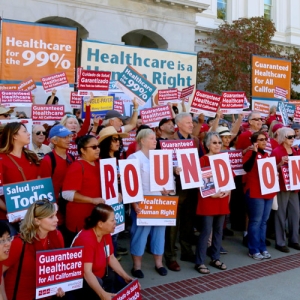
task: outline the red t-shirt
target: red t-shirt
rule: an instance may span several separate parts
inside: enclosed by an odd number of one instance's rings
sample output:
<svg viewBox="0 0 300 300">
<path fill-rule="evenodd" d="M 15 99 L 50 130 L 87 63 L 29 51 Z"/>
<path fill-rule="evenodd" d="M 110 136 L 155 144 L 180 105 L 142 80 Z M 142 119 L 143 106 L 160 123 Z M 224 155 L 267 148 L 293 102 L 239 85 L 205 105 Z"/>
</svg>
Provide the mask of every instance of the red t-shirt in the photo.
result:
<svg viewBox="0 0 300 300">
<path fill-rule="evenodd" d="M 18 286 L 18 290 L 16 300 L 30 300 L 35 299 L 36 281 L 36 251 L 44 250 L 48 250 L 60 248 L 64 248 L 64 243 L 63 238 L 61 234 L 58 230 L 48 233 L 48 237 L 46 239 L 36 240 L 35 238 L 32 244 L 26 243 L 25 248 L 24 256 L 22 264 L 21 274 Z M 17 235 L 12 242 L 9 254 L 9 258 L 3 262 L 3 265 L 9 267 L 7 271 L 4 279 L 5 283 L 5 288 L 8 299 L 12 299 L 13 293 L 15 288 L 15 284 L 19 263 L 23 245 L 22 241 Z"/>
<path fill-rule="evenodd" d="M 240 134 L 238 137 L 236 145 L 236 149 L 239 150 L 241 149 L 244 150 L 248 147 L 252 145 L 250 140 L 253 133 L 252 132 L 248 130 Z"/>
<path fill-rule="evenodd" d="M 71 164 L 67 171 L 63 184 L 63 191 L 75 191 L 85 196 L 93 198 L 97 198 L 102 197 L 100 181 L 100 174 L 99 161 L 95 161 L 95 166 L 94 166 L 83 160 L 78 160 Z M 75 232 L 79 232 L 83 227 L 85 218 L 89 216 L 92 210 L 95 206 L 94 204 L 86 203 L 78 203 L 73 201 L 67 202 L 66 221 L 66 226 L 70 231 Z"/>
<path fill-rule="evenodd" d="M 83 263 L 92 263 L 92 271 L 95 276 L 101 278 L 105 275 L 106 271 L 106 266 L 109 262 L 110 256 L 114 253 L 114 249 L 111 236 L 112 235 L 108 234 L 103 236 L 101 241 L 99 243 L 93 229 L 89 229 L 87 230 L 82 230 L 77 236 L 74 241 L 72 245 L 73 247 L 78 246 L 84 246 L 83 253 Z M 106 252 L 105 249 L 105 243 L 106 245 Z"/>
<path fill-rule="evenodd" d="M 22 182 L 24 181 L 23 177 L 20 171 L 16 165 L 7 155 L 7 154 L 0 153 L 0 157 L 2 165 L 3 184 L 8 184 Z M 23 170 L 23 172 L 26 178 L 26 180 L 34 180 L 38 178 L 39 168 L 37 165 L 29 161 L 26 157 L 24 153 L 23 152 L 21 158 L 15 156 L 10 154 L 17 163 Z M 0 219 L 3 220 L 7 220 L 6 213 L 6 211 L 0 210 Z"/>
<path fill-rule="evenodd" d="M 198 203 L 196 211 L 197 216 L 198 215 L 208 216 L 217 215 L 225 215 L 230 213 L 229 208 L 229 196 L 222 198 L 214 198 L 210 197 L 202 198 L 202 197 L 199 191 L 198 194 Z M 205 155 L 200 158 L 200 164 L 201 168 L 207 167 L 210 166 L 209 159 L 210 158 L 206 155 Z"/>
<path fill-rule="evenodd" d="M 140 148 L 137 142 L 135 141 L 131 143 L 130 143 L 126 152 L 126 157 L 127 157 L 132 154 L 140 150 Z"/>
</svg>

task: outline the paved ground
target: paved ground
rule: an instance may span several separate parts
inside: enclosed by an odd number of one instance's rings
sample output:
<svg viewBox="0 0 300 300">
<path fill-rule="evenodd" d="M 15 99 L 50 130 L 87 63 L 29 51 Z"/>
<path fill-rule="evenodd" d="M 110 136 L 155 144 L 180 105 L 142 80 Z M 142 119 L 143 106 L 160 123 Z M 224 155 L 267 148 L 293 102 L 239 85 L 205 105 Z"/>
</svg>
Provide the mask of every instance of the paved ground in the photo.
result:
<svg viewBox="0 0 300 300">
<path fill-rule="evenodd" d="M 152 256 L 146 252 L 143 258 L 143 270 L 145 278 L 140 280 L 143 291 L 142 290 L 143 299 L 149 300 L 170 299 L 218 299 L 222 300 L 231 299 L 253 299 L 258 300 L 279 299 L 300 299 L 299 283 L 300 279 L 300 252 L 292 249 L 290 253 L 286 254 L 275 250 L 273 240 L 271 246 L 267 248 L 273 257 L 269 260 L 258 262 L 252 259 L 247 256 L 247 249 L 241 243 L 242 238 L 240 232 L 235 232 L 235 236 L 231 237 L 226 237 L 222 245 L 229 253 L 221 256 L 221 260 L 229 267 L 226 271 L 222 271 L 209 267 L 211 272 L 209 275 L 201 275 L 193 269 L 194 264 L 186 262 L 182 262 L 178 259 L 181 268 L 181 272 L 175 272 L 169 271 L 168 275 L 163 277 L 158 275 L 154 269 L 154 264 Z M 121 263 L 125 270 L 130 274 L 132 263 L 130 255 L 122 256 Z M 120 244 L 129 248 L 129 242 L 126 238 L 125 240 L 120 240 Z M 209 258 L 207 258 L 207 266 L 209 262 Z"/>
</svg>

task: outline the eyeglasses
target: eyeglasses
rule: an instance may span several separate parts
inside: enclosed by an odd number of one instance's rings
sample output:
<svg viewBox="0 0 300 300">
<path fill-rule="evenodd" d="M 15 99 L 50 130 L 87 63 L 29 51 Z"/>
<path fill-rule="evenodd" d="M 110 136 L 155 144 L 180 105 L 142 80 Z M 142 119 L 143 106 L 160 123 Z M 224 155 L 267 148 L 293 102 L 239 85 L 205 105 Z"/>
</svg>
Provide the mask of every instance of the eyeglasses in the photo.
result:
<svg viewBox="0 0 300 300">
<path fill-rule="evenodd" d="M 100 145 L 95 145 L 91 146 L 87 146 L 82 148 L 92 148 L 93 150 L 97 150 L 95 149 L 100 148 Z"/>
<path fill-rule="evenodd" d="M 34 134 L 38 135 L 42 135 L 41 134 L 45 136 L 46 135 L 46 131 L 38 131 Z"/>
<path fill-rule="evenodd" d="M 262 118 L 253 118 L 251 119 L 250 120 L 258 121 L 262 121 Z"/>
<path fill-rule="evenodd" d="M 212 144 L 217 145 L 217 144 L 221 145 L 223 143 L 221 142 L 214 142 L 216 141 L 212 142 Z"/>
<path fill-rule="evenodd" d="M 263 141 L 267 141 L 269 139 L 267 138 L 260 138 L 256 140 L 262 142 Z"/>
<path fill-rule="evenodd" d="M 10 114 L 1 114 L 1 116 L 4 116 L 6 118 L 10 117 Z"/>
<path fill-rule="evenodd" d="M 296 135 L 288 135 L 290 136 L 286 136 L 286 139 L 292 140 L 290 139 L 295 139 Z"/>
<path fill-rule="evenodd" d="M 49 203 L 51 202 L 47 199 L 40 199 L 42 200 L 38 200 L 34 202 L 35 207 L 34 208 L 34 212 L 33 214 L 35 218 L 36 216 L 36 207 L 39 206 L 41 206 Z"/>
<path fill-rule="evenodd" d="M 8 243 L 12 242 L 13 238 L 14 240 L 14 236 L 11 236 L 5 239 L 0 239 L 0 245 L 5 245 L 3 244 Z"/>
<path fill-rule="evenodd" d="M 119 141 L 120 143 L 121 139 L 120 137 L 116 138 L 117 137 L 113 137 L 111 138 L 112 142 L 118 142 Z"/>
</svg>

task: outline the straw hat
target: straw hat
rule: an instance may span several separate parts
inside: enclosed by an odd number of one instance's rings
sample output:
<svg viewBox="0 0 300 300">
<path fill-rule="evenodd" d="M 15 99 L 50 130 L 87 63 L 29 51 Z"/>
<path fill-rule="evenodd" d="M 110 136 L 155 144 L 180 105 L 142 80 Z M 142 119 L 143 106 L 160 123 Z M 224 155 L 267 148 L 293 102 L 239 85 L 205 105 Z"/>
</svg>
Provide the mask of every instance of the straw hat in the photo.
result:
<svg viewBox="0 0 300 300">
<path fill-rule="evenodd" d="M 108 137 L 115 135 L 117 135 L 121 137 L 122 138 L 128 137 L 130 135 L 127 133 L 118 133 L 113 126 L 109 126 L 104 128 L 100 131 L 99 136 L 98 143 L 100 144 L 102 141 Z"/>
<path fill-rule="evenodd" d="M 0 115 L 13 112 L 13 109 L 12 108 L 8 108 L 6 107 L 0 106 Z"/>
<path fill-rule="evenodd" d="M 221 126 L 217 128 L 216 131 L 221 136 L 226 136 L 233 135 L 230 131 L 228 127 L 222 126 Z"/>
</svg>

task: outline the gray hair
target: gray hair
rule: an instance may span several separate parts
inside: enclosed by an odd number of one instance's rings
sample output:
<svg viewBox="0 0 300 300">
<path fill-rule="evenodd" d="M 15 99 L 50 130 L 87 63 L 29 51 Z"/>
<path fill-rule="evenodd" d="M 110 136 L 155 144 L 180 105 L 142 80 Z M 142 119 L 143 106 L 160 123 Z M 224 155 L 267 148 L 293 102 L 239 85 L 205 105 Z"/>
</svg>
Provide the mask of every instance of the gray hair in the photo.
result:
<svg viewBox="0 0 300 300">
<path fill-rule="evenodd" d="M 140 147 L 141 145 L 141 140 L 147 137 L 148 135 L 152 134 L 156 135 L 155 134 L 152 129 L 142 129 L 142 131 L 141 129 L 136 137 L 136 140 L 139 145 Z"/>
<path fill-rule="evenodd" d="M 289 134 L 295 134 L 294 130 L 291 128 L 285 127 L 283 127 L 281 128 L 276 131 L 277 135 L 277 140 L 279 144 L 282 144 L 285 140 L 286 136 Z"/>
<path fill-rule="evenodd" d="M 107 120 L 103 120 L 102 124 L 105 128 L 106 127 L 111 125 L 109 124 L 110 120 L 114 120 L 115 118 L 116 117 L 108 119 Z"/>
<path fill-rule="evenodd" d="M 262 114 L 258 111 L 252 111 L 249 115 L 248 117 L 248 121 L 252 119 L 252 116 L 255 114 L 259 114 L 260 115 Z"/>
<path fill-rule="evenodd" d="M 191 113 L 184 112 L 180 112 L 182 113 L 177 114 L 175 118 L 175 122 L 177 125 L 179 121 L 180 122 L 183 118 L 187 117 L 191 117 L 192 118 L 190 114 Z"/>
<path fill-rule="evenodd" d="M 212 138 L 215 136 L 219 139 L 220 142 L 222 142 L 222 140 L 218 133 L 218 132 L 213 131 L 209 131 L 209 133 L 208 131 L 204 139 L 204 143 L 207 149 L 208 148 L 209 148 Z"/>
</svg>

